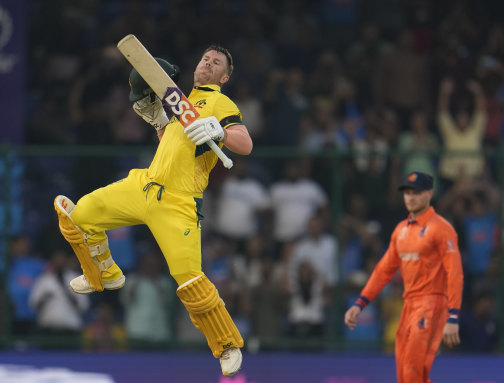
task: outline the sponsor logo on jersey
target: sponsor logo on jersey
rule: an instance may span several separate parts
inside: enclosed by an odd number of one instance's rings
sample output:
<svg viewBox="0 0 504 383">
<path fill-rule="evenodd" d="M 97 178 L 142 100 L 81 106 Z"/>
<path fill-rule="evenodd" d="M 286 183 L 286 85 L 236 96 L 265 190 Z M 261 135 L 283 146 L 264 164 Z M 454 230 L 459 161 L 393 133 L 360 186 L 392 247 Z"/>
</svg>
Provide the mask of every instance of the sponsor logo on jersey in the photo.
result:
<svg viewBox="0 0 504 383">
<path fill-rule="evenodd" d="M 425 226 L 420 230 L 419 235 L 419 237 L 423 238 L 425 236 L 425 232 L 427 228 L 427 226 Z"/>
<path fill-rule="evenodd" d="M 418 261 L 419 259 L 419 253 L 413 252 L 415 253 L 400 253 L 399 256 L 403 261 Z"/>
<path fill-rule="evenodd" d="M 190 233 L 190 229 L 186 229 L 184 233 L 184 236 L 186 236 Z"/>
</svg>

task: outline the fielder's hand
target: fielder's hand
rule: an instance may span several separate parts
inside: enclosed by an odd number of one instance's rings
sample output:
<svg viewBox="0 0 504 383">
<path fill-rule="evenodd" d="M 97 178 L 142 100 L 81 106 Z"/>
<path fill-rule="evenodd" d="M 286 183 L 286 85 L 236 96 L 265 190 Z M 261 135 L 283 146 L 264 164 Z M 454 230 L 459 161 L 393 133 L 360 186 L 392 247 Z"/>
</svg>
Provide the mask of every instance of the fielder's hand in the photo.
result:
<svg viewBox="0 0 504 383">
<path fill-rule="evenodd" d="M 206 118 L 202 118 L 195 121 L 184 129 L 184 133 L 186 133 L 189 139 L 190 139 L 197 145 L 201 145 L 206 142 L 212 140 L 222 141 L 225 135 L 224 130 L 221 126 L 216 117 L 212 116 Z"/>
<path fill-rule="evenodd" d="M 361 308 L 355 305 L 352 305 L 346 312 L 344 318 L 344 323 L 348 326 L 350 330 L 354 330 L 357 325 L 357 319 L 358 315 L 362 312 Z"/>
<path fill-rule="evenodd" d="M 133 104 L 133 108 L 136 113 L 145 121 L 154 127 L 158 131 L 164 128 L 168 124 L 169 120 L 164 109 L 162 104 L 159 98 L 153 93 L 137 101 Z"/>
<path fill-rule="evenodd" d="M 459 344 L 460 344 L 459 329 L 459 325 L 454 323 L 446 323 L 444 328 L 443 331 L 443 340 L 446 345 L 450 348 L 451 348 Z"/>
</svg>

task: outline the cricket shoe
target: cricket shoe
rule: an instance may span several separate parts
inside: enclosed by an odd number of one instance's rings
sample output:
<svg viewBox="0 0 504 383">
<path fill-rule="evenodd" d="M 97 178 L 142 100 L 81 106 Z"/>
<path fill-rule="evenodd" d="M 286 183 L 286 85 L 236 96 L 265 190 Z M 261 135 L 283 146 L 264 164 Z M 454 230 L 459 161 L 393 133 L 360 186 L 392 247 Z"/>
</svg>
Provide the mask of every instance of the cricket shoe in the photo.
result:
<svg viewBox="0 0 504 383">
<path fill-rule="evenodd" d="M 220 362 L 223 375 L 227 376 L 231 376 L 237 373 L 241 367 L 242 361 L 242 354 L 240 348 L 233 347 L 223 352 L 220 357 Z"/>
<path fill-rule="evenodd" d="M 79 276 L 70 281 L 70 289 L 74 292 L 80 294 L 89 294 L 95 291 L 91 286 L 83 274 Z M 121 288 L 124 286 L 126 278 L 122 272 L 119 277 L 113 280 L 108 280 L 110 281 L 104 280 L 102 281 L 104 288 L 108 290 L 116 290 Z"/>
</svg>

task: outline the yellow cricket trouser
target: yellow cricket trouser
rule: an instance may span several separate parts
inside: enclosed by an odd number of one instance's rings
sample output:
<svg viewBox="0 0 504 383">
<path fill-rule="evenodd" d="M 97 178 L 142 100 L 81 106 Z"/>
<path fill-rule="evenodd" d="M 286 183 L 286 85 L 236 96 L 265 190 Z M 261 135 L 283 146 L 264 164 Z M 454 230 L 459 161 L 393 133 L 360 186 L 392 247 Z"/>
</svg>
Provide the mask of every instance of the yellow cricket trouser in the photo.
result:
<svg viewBox="0 0 504 383">
<path fill-rule="evenodd" d="M 91 245 L 104 241 L 106 237 L 105 231 L 119 227 L 143 224 L 147 225 L 151 231 L 164 255 L 171 274 L 176 280 L 179 285 L 197 276 L 202 274 L 201 263 L 201 232 L 198 219 L 199 215 L 197 199 L 193 195 L 170 191 L 153 182 L 147 175 L 147 169 L 133 169 L 126 178 L 96 190 L 82 197 L 78 202 L 72 216 L 73 222 L 85 232 L 91 235 L 87 242 Z M 120 265 L 120 254 L 118 258 Z"/>
</svg>

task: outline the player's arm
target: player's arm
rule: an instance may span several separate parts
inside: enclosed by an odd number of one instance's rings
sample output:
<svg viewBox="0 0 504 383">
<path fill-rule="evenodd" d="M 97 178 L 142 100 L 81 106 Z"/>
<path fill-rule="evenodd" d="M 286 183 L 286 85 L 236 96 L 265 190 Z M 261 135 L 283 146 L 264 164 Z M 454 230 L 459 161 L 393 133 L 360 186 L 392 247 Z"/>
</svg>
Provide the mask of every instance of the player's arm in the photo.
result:
<svg viewBox="0 0 504 383">
<path fill-rule="evenodd" d="M 233 125 L 224 130 L 224 137 L 222 141 L 225 146 L 235 153 L 243 155 L 247 155 L 251 153 L 253 147 L 253 143 L 251 138 L 245 125 L 239 124 L 241 125 Z"/>
<path fill-rule="evenodd" d="M 441 256 L 442 264 L 447 276 L 448 313 L 448 319 L 443 332 L 443 340 L 448 347 L 454 346 L 460 343 L 459 332 L 459 316 L 462 299 L 463 281 L 463 273 L 461 257 L 458 246 L 458 240 L 456 232 L 451 225 L 447 225 L 446 230 L 439 231 L 438 245 L 438 249 Z"/>
<path fill-rule="evenodd" d="M 361 312 L 378 294 L 383 288 L 394 276 L 401 263 L 400 259 L 396 250 L 395 245 L 396 229 L 392 235 L 389 247 L 384 255 L 375 268 L 371 276 L 362 291 L 360 296 L 352 306 L 346 311 L 344 320 L 346 325 L 352 330 L 356 327 L 357 323 L 356 319 Z"/>
<path fill-rule="evenodd" d="M 183 130 L 187 135 L 196 145 L 201 145 L 210 140 L 219 141 L 223 143 L 228 149 L 235 153 L 242 155 L 248 155 L 252 151 L 253 145 L 252 140 L 245 125 L 243 124 L 241 114 L 235 103 L 227 97 L 221 97 L 213 110 L 213 116 L 198 119 Z"/>
<path fill-rule="evenodd" d="M 483 90 L 481 86 L 477 81 L 471 80 L 466 82 L 466 86 L 473 95 L 474 96 L 475 110 L 476 113 L 484 114 L 486 110 L 485 105 L 485 98 Z"/>
<path fill-rule="evenodd" d="M 450 78 L 446 78 L 442 80 L 439 91 L 438 100 L 438 113 L 441 114 L 448 113 L 449 111 L 450 98 L 454 90 L 454 85 L 453 80 L 449 79 Z"/>
</svg>

